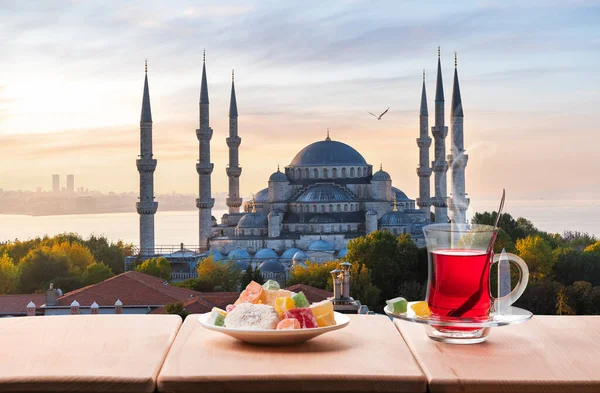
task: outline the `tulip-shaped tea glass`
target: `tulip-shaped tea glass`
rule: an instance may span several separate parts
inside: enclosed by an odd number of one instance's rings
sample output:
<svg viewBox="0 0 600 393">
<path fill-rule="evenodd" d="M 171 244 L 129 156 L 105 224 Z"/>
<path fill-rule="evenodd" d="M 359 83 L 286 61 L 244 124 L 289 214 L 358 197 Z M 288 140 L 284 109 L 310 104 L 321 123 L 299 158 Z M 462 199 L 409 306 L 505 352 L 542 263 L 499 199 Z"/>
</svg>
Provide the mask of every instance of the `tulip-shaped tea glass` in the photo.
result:
<svg viewBox="0 0 600 393">
<path fill-rule="evenodd" d="M 527 285 L 529 273 L 526 263 L 516 255 L 507 253 L 506 258 L 517 265 L 520 272 L 520 279 L 514 289 L 507 295 L 498 299 L 493 298 L 490 292 L 490 266 L 500 260 L 500 255 L 494 255 L 493 248 L 498 230 L 491 226 L 463 224 L 432 224 L 423 228 L 427 244 L 429 265 L 428 272 L 427 302 L 431 312 L 431 319 L 440 320 L 440 325 L 432 325 L 428 332 L 429 337 L 438 341 L 453 343 L 474 343 L 484 341 L 488 333 L 489 327 L 483 327 L 494 313 L 494 300 L 512 304 L 521 296 Z"/>
</svg>

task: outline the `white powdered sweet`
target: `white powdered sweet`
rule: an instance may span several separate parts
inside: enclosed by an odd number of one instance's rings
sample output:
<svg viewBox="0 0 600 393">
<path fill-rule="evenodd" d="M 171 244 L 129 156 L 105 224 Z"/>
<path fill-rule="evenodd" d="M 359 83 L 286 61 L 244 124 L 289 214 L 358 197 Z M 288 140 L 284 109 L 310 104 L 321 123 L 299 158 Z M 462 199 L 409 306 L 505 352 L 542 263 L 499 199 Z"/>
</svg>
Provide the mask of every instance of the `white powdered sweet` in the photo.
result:
<svg viewBox="0 0 600 393">
<path fill-rule="evenodd" d="M 280 320 L 276 311 L 272 306 L 262 304 L 242 303 L 236 306 L 232 311 L 228 313 L 225 319 L 225 326 L 229 328 L 256 329 L 254 330 L 275 329 Z"/>
</svg>

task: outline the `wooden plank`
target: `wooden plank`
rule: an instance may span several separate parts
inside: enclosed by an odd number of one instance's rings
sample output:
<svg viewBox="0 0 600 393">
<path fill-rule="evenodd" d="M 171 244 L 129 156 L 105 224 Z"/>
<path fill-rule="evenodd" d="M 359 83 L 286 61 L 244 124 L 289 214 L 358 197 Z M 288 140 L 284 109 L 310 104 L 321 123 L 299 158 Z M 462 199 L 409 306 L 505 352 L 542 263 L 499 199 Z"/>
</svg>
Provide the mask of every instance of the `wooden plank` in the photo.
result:
<svg viewBox="0 0 600 393">
<path fill-rule="evenodd" d="M 183 393 L 202 392 L 376 392 L 426 392 L 425 378 L 406 345 L 388 318 L 384 316 L 366 316 L 352 315 L 349 326 L 341 330 L 328 333 L 302 344 L 284 347 L 270 347 L 249 345 L 222 334 L 204 329 L 197 320 L 197 315 L 188 316 L 167 358 L 158 379 L 158 391 L 163 392 Z"/>
<path fill-rule="evenodd" d="M 496 392 L 571 393 L 600 392 L 600 316 L 536 316 L 530 321 L 521 325 L 493 328 L 485 343 L 470 345 L 454 345 L 435 342 L 427 337 L 423 325 L 397 320 L 395 323 L 428 378 L 430 392 L 475 392 L 479 393 Z"/>
<path fill-rule="evenodd" d="M 0 320 L 0 391 L 4 393 L 13 392 L 62 392 L 66 391 L 89 392 L 154 392 L 156 385 L 156 378 L 169 349 L 181 325 L 181 317 L 174 315 L 74 315 L 70 316 L 56 316 L 9 318 Z"/>
</svg>

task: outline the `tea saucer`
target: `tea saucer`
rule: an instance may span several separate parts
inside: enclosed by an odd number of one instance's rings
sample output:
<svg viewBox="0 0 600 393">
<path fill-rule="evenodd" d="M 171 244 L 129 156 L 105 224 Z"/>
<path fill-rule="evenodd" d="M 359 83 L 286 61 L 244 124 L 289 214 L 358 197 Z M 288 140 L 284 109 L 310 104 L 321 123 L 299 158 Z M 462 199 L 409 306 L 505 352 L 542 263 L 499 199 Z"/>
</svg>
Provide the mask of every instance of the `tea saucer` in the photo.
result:
<svg viewBox="0 0 600 393">
<path fill-rule="evenodd" d="M 425 317 L 416 315 L 412 309 L 411 305 L 418 302 L 409 302 L 407 312 L 403 313 L 394 313 L 386 306 L 384 310 L 388 316 L 402 320 L 440 327 L 479 328 L 484 328 L 506 326 L 516 324 L 523 323 L 532 318 L 533 314 L 529 311 L 516 307 L 509 307 L 507 312 L 501 314 L 497 313 L 492 313 L 487 317 L 479 319 L 461 318 L 455 318 L 447 317 L 443 318 L 432 316 Z"/>
</svg>

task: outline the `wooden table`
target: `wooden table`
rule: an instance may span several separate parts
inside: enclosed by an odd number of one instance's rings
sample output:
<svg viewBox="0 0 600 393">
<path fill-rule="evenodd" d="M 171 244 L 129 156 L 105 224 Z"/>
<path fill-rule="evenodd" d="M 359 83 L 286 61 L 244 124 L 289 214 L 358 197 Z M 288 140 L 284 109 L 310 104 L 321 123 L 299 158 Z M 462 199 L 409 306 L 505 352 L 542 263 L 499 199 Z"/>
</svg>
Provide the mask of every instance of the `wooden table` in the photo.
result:
<svg viewBox="0 0 600 393">
<path fill-rule="evenodd" d="M 600 316 L 536 316 L 525 324 L 492 329 L 485 343 L 470 345 L 454 345 L 435 342 L 426 336 L 423 325 L 402 321 L 394 321 L 427 377 L 430 392 L 536 392 L 545 393 L 549 392 L 570 393 L 600 392 Z"/>
<path fill-rule="evenodd" d="M 255 346 L 243 343 L 223 334 L 205 329 L 197 322 L 198 314 L 187 317 L 158 377 L 158 388 L 159 392 L 202 393 L 219 392 L 346 392 L 426 392 L 426 379 L 403 340 L 387 317 L 350 315 L 351 321 L 348 327 L 323 335 L 303 344 L 285 347 L 269 347 Z"/>
<path fill-rule="evenodd" d="M 93 392 L 154 392 L 156 385 L 156 378 L 168 351 L 181 325 L 181 317 L 174 315 L 74 315 L 12 318 L 0 319 L 0 392 Z"/>
</svg>

